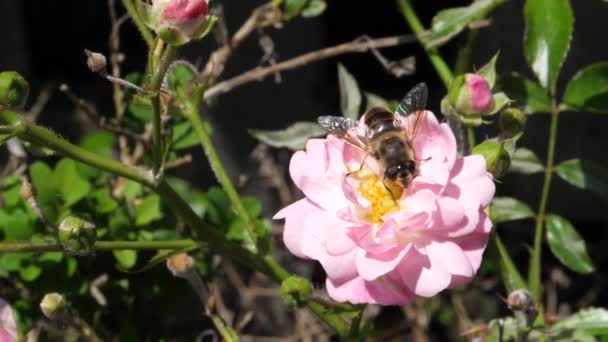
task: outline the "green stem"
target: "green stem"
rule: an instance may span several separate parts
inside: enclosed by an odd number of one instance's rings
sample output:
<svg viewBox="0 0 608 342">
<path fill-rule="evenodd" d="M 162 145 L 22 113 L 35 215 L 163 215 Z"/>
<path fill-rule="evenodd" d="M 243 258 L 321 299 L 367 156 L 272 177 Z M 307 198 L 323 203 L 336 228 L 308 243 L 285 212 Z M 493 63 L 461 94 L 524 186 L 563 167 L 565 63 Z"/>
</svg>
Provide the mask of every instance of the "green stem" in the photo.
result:
<svg viewBox="0 0 608 342">
<path fill-rule="evenodd" d="M 471 62 L 473 47 L 475 43 L 478 36 L 479 31 L 475 30 L 470 30 L 467 34 L 467 40 L 465 45 L 460 48 L 458 54 L 454 68 L 455 74 L 458 75 L 463 74 L 470 71 L 471 67 Z"/>
<path fill-rule="evenodd" d="M 129 14 L 132 20 L 136 26 L 142 36 L 148 47 L 152 46 L 154 39 L 152 34 L 145 24 L 142 18 L 139 14 L 132 0 L 122 0 L 123 5 Z"/>
<path fill-rule="evenodd" d="M 223 341 L 230 342 L 234 342 L 239 340 L 235 339 L 234 334 L 226 327 L 221 318 L 216 315 L 210 315 L 212 321 L 215 327 L 218 331 Z"/>
<path fill-rule="evenodd" d="M 243 204 L 238 193 L 235 188 L 219 157 L 207 130 L 204 126 L 199 113 L 197 103 L 194 101 L 184 99 L 185 103 L 184 114 L 192 125 L 210 164 L 213 171 L 218 181 L 226 193 L 236 213 L 239 217 L 247 230 L 251 241 L 255 241 L 255 234 L 253 221 Z"/>
<path fill-rule="evenodd" d="M 436 48 L 427 49 L 425 45 L 428 40 L 429 39 L 421 38 L 419 40 L 422 46 L 424 47 L 431 62 L 446 88 L 448 88 L 453 78 L 453 74 L 448 65 L 441 56 Z M 413 8 L 411 5 L 409 0 L 399 0 L 399 4 L 401 11 L 413 32 L 419 35 L 426 31 L 424 28 Z"/>
<path fill-rule="evenodd" d="M 472 126 L 468 126 L 466 127 L 467 135 L 467 139 L 469 147 L 469 151 L 466 152 L 469 152 L 474 146 L 475 148 L 476 142 L 475 131 L 473 127 Z"/>
<path fill-rule="evenodd" d="M 6 110 L 0 111 L 0 122 L 14 126 L 16 134 L 19 138 L 37 145 L 48 148 L 62 155 L 93 166 L 108 172 L 136 181 L 150 187 L 154 186 L 153 180 L 146 171 L 131 167 L 119 162 L 102 157 L 99 155 L 74 145 L 65 140 L 46 128 L 35 125 L 24 119 L 19 114 Z"/>
<path fill-rule="evenodd" d="M 153 111 L 153 129 L 152 134 L 153 148 L 153 166 L 154 174 L 157 175 L 161 169 L 162 165 L 163 151 L 163 145 L 161 131 L 161 120 L 162 110 L 160 100 L 160 89 L 163 79 L 176 52 L 176 48 L 168 44 L 152 76 L 150 83 L 150 91 L 154 94 L 152 99 Z"/>
<path fill-rule="evenodd" d="M 169 240 L 165 241 L 96 241 L 92 250 L 101 251 L 106 251 L 130 249 L 133 250 L 149 250 L 172 249 L 185 249 L 197 246 L 197 242 L 190 240 Z M 21 241 L 2 241 L 0 244 L 0 253 L 37 253 L 55 251 L 63 251 L 63 247 L 59 245 L 54 241 L 43 241 L 39 242 Z"/>
<path fill-rule="evenodd" d="M 539 303 L 541 292 L 540 290 L 542 242 L 544 222 L 552 177 L 554 162 L 554 158 L 557 136 L 559 112 L 559 107 L 553 98 L 550 122 L 549 141 L 547 151 L 547 156 L 544 179 L 539 207 L 537 213 L 532 254 L 530 261 L 529 270 L 528 281 L 533 298 Z"/>
</svg>

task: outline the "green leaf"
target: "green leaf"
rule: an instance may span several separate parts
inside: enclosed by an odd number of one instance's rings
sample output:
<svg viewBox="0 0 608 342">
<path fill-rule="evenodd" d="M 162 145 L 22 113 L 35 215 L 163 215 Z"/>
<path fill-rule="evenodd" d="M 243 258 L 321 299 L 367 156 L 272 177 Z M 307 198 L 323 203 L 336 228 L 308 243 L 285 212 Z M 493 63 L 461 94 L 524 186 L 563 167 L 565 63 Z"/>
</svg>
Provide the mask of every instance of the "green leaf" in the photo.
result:
<svg viewBox="0 0 608 342">
<path fill-rule="evenodd" d="M 105 131 L 96 131 L 85 136 L 81 141 L 79 145 L 83 148 L 106 158 L 112 158 L 112 149 L 115 143 L 115 138 L 112 133 Z M 97 169 L 82 163 L 76 163 L 80 174 L 89 179 L 97 177 L 101 172 Z"/>
<path fill-rule="evenodd" d="M 57 215 L 56 203 L 57 199 L 56 191 L 52 181 L 53 177 L 53 173 L 49 166 L 42 162 L 37 161 L 30 166 L 30 177 L 35 190 L 38 204 L 50 220 L 54 222 Z"/>
<path fill-rule="evenodd" d="M 128 107 L 129 112 L 136 118 L 144 122 L 151 122 L 153 115 L 153 108 L 152 103 L 150 97 L 142 95 L 134 95 L 133 98 L 129 104 Z"/>
<path fill-rule="evenodd" d="M 2 187 L 0 190 L 2 192 L 2 196 L 4 200 L 3 204 L 5 208 L 12 208 L 16 206 L 21 203 L 20 185 L 16 177 L 10 176 L 5 178 L 2 182 Z"/>
<path fill-rule="evenodd" d="M 480 0 L 472 2 L 470 6 L 449 8 L 438 12 L 432 20 L 431 34 L 426 45 L 427 48 L 437 47 L 446 43 L 454 36 L 458 34 L 466 28 L 469 23 L 484 17 L 496 6 L 503 1 L 491 0 Z"/>
<path fill-rule="evenodd" d="M 144 226 L 154 221 L 161 219 L 163 215 L 162 215 L 160 203 L 160 196 L 154 194 L 144 197 L 138 204 L 137 202 L 135 206 L 136 226 Z"/>
<path fill-rule="evenodd" d="M 544 88 L 553 93 L 555 92 L 555 85 L 562 65 L 568 52 L 573 29 L 573 15 L 569 0 L 527 0 L 524 9 L 526 29 L 524 39 L 524 44 L 526 59 Z"/>
<path fill-rule="evenodd" d="M 28 259 L 31 257 L 26 254 L 22 254 L 4 253 L 0 258 L 0 263 L 5 270 L 10 272 L 19 270 L 21 267 L 23 261 Z"/>
<path fill-rule="evenodd" d="M 514 105 L 522 109 L 526 114 L 541 113 L 548 113 L 551 111 L 551 107 L 549 99 L 543 88 L 536 82 L 526 78 L 516 73 L 511 73 L 506 75 L 502 75 L 499 79 L 498 88 L 505 92 L 515 103 Z"/>
<path fill-rule="evenodd" d="M 0 227 L 3 228 L 4 234 L 4 238 L 7 240 L 28 240 L 34 232 L 34 226 L 32 221 L 31 223 L 27 213 L 22 209 L 16 209 L 9 214 L 0 208 Z"/>
<path fill-rule="evenodd" d="M 511 166 L 509 171 L 523 174 L 527 175 L 536 173 L 544 171 L 544 165 L 540 161 L 534 152 L 528 149 L 524 148 L 517 148 L 514 153 L 511 160 Z"/>
<path fill-rule="evenodd" d="M 184 121 L 173 126 L 173 137 L 172 141 L 173 145 L 173 149 L 177 150 L 189 148 L 198 145 L 199 141 L 195 131 L 189 121 Z"/>
<path fill-rule="evenodd" d="M 340 63 L 338 63 L 338 76 L 340 95 L 341 110 L 344 117 L 350 118 L 356 120 L 359 118 L 362 99 L 360 90 L 356 80 L 352 74 Z"/>
<path fill-rule="evenodd" d="M 608 334 L 608 310 L 604 308 L 588 308 L 580 311 L 554 324 L 551 329 L 552 333 L 557 335 L 568 330 L 583 330 L 594 335 L 604 335 Z"/>
<path fill-rule="evenodd" d="M 32 264 L 28 265 L 19 269 L 19 274 L 22 280 L 26 281 L 27 282 L 31 282 L 37 279 L 40 275 L 42 271 L 42 270 L 39 266 Z"/>
<path fill-rule="evenodd" d="M 133 267 L 134 267 L 137 262 L 137 252 L 134 250 L 115 250 L 114 249 L 113 254 L 118 263 L 119 267 L 127 270 Z"/>
<path fill-rule="evenodd" d="M 257 198 L 253 197 L 244 197 L 242 200 L 243 205 L 248 213 L 252 218 L 256 218 L 259 217 L 262 211 L 262 207 L 261 204 Z"/>
<path fill-rule="evenodd" d="M 547 239 L 552 252 L 560 262 L 572 270 L 579 273 L 589 273 L 595 270 L 591 260 L 587 253 L 585 243 L 583 239 L 574 228 L 569 221 L 557 215 L 550 214 L 545 217 L 545 222 L 547 229 Z"/>
<path fill-rule="evenodd" d="M 510 256 L 498 234 L 493 237 L 500 256 L 502 273 L 505 288 L 507 289 L 509 293 L 517 289 L 525 289 L 528 287 L 524 279 L 512 260 Z"/>
<path fill-rule="evenodd" d="M 306 6 L 301 12 L 301 16 L 307 18 L 315 17 L 321 15 L 325 10 L 327 6 L 327 3 L 323 0 L 310 0 Z"/>
<path fill-rule="evenodd" d="M 363 92 L 366 101 L 365 110 L 366 111 L 367 111 L 375 107 L 379 107 L 386 108 L 388 109 L 389 105 L 388 101 L 380 96 L 370 92 Z"/>
<path fill-rule="evenodd" d="M 41 254 L 38 260 L 41 262 L 46 262 L 44 261 L 55 263 L 57 263 L 63 260 L 63 253 L 61 252 L 46 252 Z"/>
<path fill-rule="evenodd" d="M 490 209 L 490 217 L 494 223 L 499 223 L 530 218 L 534 218 L 535 214 L 526 204 L 512 197 L 495 197 L 492 202 Z"/>
<path fill-rule="evenodd" d="M 312 122 L 297 122 L 282 130 L 271 131 L 254 129 L 249 129 L 248 132 L 254 137 L 264 143 L 277 148 L 287 148 L 293 150 L 300 150 L 304 148 L 307 141 L 311 138 L 320 136 L 326 134 L 326 130 L 316 123 Z"/>
<path fill-rule="evenodd" d="M 190 87 L 195 78 L 195 70 L 192 70 L 189 64 L 181 63 L 172 65 L 168 73 L 168 84 L 170 90 L 178 92 L 182 92 Z"/>
<path fill-rule="evenodd" d="M 109 213 L 115 210 L 118 205 L 118 203 L 114 200 L 110 194 L 109 190 L 105 188 L 102 188 L 95 191 L 91 194 L 91 198 L 94 204 L 95 210 L 98 213 L 104 214 Z"/>
<path fill-rule="evenodd" d="M 53 180 L 55 187 L 59 192 L 63 199 L 65 207 L 69 207 L 71 206 L 86 196 L 90 190 L 90 183 L 81 177 L 76 168 L 76 163 L 70 159 L 62 159 L 55 167 L 53 174 Z"/>
<path fill-rule="evenodd" d="M 597 194 L 606 201 L 608 201 L 608 169 L 592 161 L 576 159 L 572 159 L 563 162 L 556 166 L 555 170 L 559 177 L 574 186 Z"/>
<path fill-rule="evenodd" d="M 567 110 L 587 111 L 591 112 L 608 113 L 608 62 L 600 62 L 586 67 L 575 75 L 568 84 L 563 99 L 563 103 Z"/>
<path fill-rule="evenodd" d="M 284 3 L 284 8 L 283 15 L 285 20 L 288 20 L 298 15 L 307 3 L 310 0 L 285 0 Z"/>
</svg>

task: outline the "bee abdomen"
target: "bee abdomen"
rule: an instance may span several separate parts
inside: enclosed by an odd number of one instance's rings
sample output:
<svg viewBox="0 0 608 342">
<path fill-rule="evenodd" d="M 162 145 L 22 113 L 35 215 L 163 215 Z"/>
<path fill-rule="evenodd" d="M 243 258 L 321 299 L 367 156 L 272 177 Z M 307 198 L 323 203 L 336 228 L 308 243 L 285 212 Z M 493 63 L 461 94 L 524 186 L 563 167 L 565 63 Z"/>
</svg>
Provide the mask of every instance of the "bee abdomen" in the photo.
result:
<svg viewBox="0 0 608 342">
<path fill-rule="evenodd" d="M 365 123 L 372 133 L 370 138 L 374 139 L 387 132 L 397 131 L 401 131 L 401 128 L 395 126 L 394 118 L 394 114 L 390 112 L 383 108 L 377 107 L 370 109 L 366 114 L 365 119 Z"/>
</svg>

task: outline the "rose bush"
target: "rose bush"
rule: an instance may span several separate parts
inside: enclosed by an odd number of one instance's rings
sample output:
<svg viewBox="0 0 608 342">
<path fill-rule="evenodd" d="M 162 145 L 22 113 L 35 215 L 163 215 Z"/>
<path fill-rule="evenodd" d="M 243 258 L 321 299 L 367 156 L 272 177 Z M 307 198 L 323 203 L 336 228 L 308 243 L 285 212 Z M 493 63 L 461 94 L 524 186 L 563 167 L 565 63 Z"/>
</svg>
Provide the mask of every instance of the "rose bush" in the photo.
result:
<svg viewBox="0 0 608 342">
<path fill-rule="evenodd" d="M 457 157 L 455 137 L 447 124 L 440 124 L 433 113 L 427 111 L 414 142 L 415 155 L 419 161 L 419 174 L 405 190 L 393 196 L 382 180 L 379 165 L 371 158 L 367 158 L 363 167 L 359 170 L 365 153 L 331 135 L 324 139 L 310 139 L 304 151 L 296 152 L 291 159 L 290 173 L 293 180 L 306 197 L 281 210 L 275 215 L 275 219 L 285 219 L 284 241 L 288 249 L 297 256 L 319 261 L 327 273 L 326 285 L 328 293 L 334 300 L 355 303 L 402 304 L 410 302 L 416 296 L 430 297 L 447 288 L 457 287 L 471 280 L 480 265 L 492 224 L 485 212 L 494 194 L 495 187 L 482 156 Z M 401 119 L 406 127 L 410 127 L 413 116 Z"/>
</svg>

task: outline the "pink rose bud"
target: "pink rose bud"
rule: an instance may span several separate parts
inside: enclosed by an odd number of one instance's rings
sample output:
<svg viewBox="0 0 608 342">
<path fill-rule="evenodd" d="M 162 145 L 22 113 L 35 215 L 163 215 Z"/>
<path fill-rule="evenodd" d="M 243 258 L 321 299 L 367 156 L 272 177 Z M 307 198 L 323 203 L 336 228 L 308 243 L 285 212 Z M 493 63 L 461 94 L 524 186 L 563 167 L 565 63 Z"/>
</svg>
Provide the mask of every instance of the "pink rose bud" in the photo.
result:
<svg viewBox="0 0 608 342">
<path fill-rule="evenodd" d="M 471 106 L 474 111 L 481 112 L 486 112 L 490 111 L 493 107 L 493 95 L 491 91 L 490 86 L 487 80 L 480 76 L 476 74 L 466 74 L 466 81 L 471 97 Z"/>
<path fill-rule="evenodd" d="M 12 309 L 9 303 L 0 298 L 0 341 L 13 342 L 17 342 L 17 329 L 15 317 Z"/>
<path fill-rule="evenodd" d="M 198 34 L 205 28 L 209 17 L 209 10 L 208 1 L 204 0 L 153 0 L 152 5 L 152 10 L 153 16 L 156 20 L 154 29 L 167 43 L 180 45 L 193 38 L 198 38 Z"/>
</svg>

